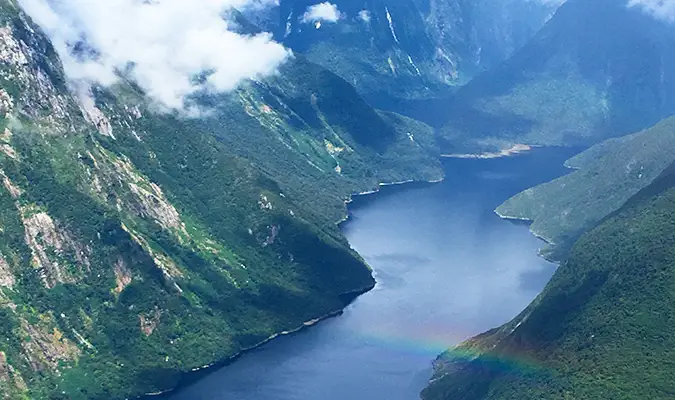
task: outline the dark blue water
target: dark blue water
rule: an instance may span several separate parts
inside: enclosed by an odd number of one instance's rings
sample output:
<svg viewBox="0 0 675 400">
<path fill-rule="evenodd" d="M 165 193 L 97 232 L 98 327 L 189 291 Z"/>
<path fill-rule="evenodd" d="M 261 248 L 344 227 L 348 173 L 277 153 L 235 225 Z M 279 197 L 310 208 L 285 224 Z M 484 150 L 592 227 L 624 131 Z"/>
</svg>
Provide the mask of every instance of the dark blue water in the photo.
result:
<svg viewBox="0 0 675 400">
<path fill-rule="evenodd" d="M 499 204 L 517 192 L 566 173 L 561 163 L 573 153 L 557 149 L 540 149 L 527 155 L 493 160 L 446 160 L 447 180 L 440 184 L 412 185 L 385 188 L 380 194 L 356 198 L 350 209 L 353 218 L 342 227 L 352 246 L 374 267 L 378 283 L 375 289 L 359 298 L 340 316 L 294 335 L 278 339 L 244 356 L 233 364 L 216 371 L 173 395 L 171 400 L 225 399 L 230 400 L 416 400 L 431 375 L 431 362 L 441 351 L 465 339 L 506 322 L 522 311 L 543 288 L 555 270 L 555 266 L 538 257 L 536 252 L 544 244 L 529 234 L 527 226 L 502 220 L 492 212 Z"/>
</svg>

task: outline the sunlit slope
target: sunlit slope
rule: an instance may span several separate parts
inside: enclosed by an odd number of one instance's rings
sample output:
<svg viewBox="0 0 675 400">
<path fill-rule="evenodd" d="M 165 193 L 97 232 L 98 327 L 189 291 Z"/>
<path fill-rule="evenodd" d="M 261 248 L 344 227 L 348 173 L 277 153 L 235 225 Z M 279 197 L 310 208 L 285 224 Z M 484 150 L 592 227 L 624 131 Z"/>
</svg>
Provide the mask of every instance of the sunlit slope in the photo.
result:
<svg viewBox="0 0 675 400">
<path fill-rule="evenodd" d="M 538 235 L 555 244 L 552 256 L 557 257 L 562 256 L 582 233 L 596 225 L 600 220 L 619 208 L 631 197 L 658 177 L 665 168 L 675 160 L 675 155 L 672 150 L 675 146 L 675 118 L 669 118 L 644 131 L 616 139 L 610 139 L 589 149 L 567 161 L 566 165 L 574 170 L 565 176 L 522 192 L 508 200 L 496 210 L 500 215 L 512 218 L 533 220 L 532 230 Z"/>
</svg>

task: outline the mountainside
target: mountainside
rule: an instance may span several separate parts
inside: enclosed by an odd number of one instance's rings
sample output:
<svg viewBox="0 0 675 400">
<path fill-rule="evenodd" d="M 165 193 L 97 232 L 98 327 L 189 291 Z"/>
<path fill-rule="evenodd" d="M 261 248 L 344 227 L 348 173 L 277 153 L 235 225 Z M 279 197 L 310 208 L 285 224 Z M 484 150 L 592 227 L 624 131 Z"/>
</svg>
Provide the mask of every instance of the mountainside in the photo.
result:
<svg viewBox="0 0 675 400">
<path fill-rule="evenodd" d="M 675 113 L 675 27 L 644 12 L 638 7 L 628 7 L 626 0 L 568 0 L 527 44 L 502 65 L 483 74 L 461 89 L 447 107 L 446 123 L 442 130 L 446 149 L 454 151 L 488 151 L 518 143 L 533 145 L 589 145 L 610 137 L 616 137 L 643 129 Z"/>
<path fill-rule="evenodd" d="M 635 196 L 619 210 L 583 236 L 572 249 L 568 261 L 562 264 L 545 290 L 533 304 L 511 323 L 475 338 L 441 356 L 437 361 L 435 378 L 423 394 L 424 400 L 534 399 L 671 399 L 675 392 L 673 353 L 675 338 L 670 327 L 675 321 L 675 251 L 675 165 L 671 165 L 661 176 Z"/>
<path fill-rule="evenodd" d="M 589 149 L 567 161 L 566 165 L 575 171 L 563 177 L 527 190 L 513 197 L 497 208 L 497 214 L 510 218 L 534 221 L 530 228 L 537 235 L 556 245 L 547 254 L 555 258 L 562 257 L 581 234 L 593 227 L 606 216 L 620 208 L 631 197 L 648 185 L 666 169 L 675 159 L 672 149 L 675 148 L 675 117 L 671 117 L 644 131 L 616 139 L 610 139 Z"/>
<path fill-rule="evenodd" d="M 507 59 L 528 42 L 554 14 L 563 1 L 503 0 L 499 1 L 477 0 L 472 1 L 462 0 L 451 1 L 429 0 L 415 0 L 422 14 L 429 33 L 443 49 L 457 56 L 462 80 L 466 82 L 479 73 L 497 66 Z"/>
<path fill-rule="evenodd" d="M 399 0 L 393 1 L 371 0 L 364 1 L 340 0 L 328 3 L 304 0 L 283 0 L 275 9 L 260 11 L 256 9 L 245 14 L 289 47 L 342 77 L 357 88 L 360 94 L 376 104 L 387 104 L 393 99 L 422 99 L 441 95 L 456 86 L 464 84 L 480 72 L 501 62 L 533 36 L 557 7 L 554 3 L 520 0 L 487 1 L 445 0 Z M 324 12 L 311 17 L 310 9 L 320 4 Z"/>
<path fill-rule="evenodd" d="M 431 129 L 421 123 L 370 108 L 344 80 L 298 56 L 288 62 L 274 78 L 248 82 L 232 93 L 201 98 L 205 111 L 199 118 L 186 118 L 176 113 L 158 113 L 154 104 L 130 81 L 90 90 L 69 86 L 56 53 L 46 37 L 11 0 L 0 0 L 0 175 L 0 330 L 0 390 L 6 398 L 116 399 L 171 389 L 180 373 L 228 358 L 277 334 L 341 309 L 356 293 L 369 289 L 375 283 L 364 261 L 351 250 L 334 223 L 345 215 L 344 202 L 351 193 L 375 188 L 381 181 L 430 180 L 443 177 Z"/>
</svg>

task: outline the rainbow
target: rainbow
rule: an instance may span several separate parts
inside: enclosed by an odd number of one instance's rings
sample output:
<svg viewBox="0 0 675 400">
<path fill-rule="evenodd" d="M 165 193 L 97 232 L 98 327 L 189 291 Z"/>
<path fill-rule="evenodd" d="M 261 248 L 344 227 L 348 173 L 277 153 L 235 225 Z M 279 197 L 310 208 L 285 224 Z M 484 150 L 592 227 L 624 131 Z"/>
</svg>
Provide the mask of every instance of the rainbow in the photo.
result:
<svg viewBox="0 0 675 400">
<path fill-rule="evenodd" d="M 502 350 L 498 352 L 489 352 L 492 349 L 474 342 L 464 342 L 465 338 L 475 336 L 470 332 L 461 332 L 449 330 L 447 326 L 433 326 L 397 328 L 376 326 L 374 330 L 371 325 L 368 332 L 360 332 L 359 336 L 367 343 L 376 345 L 383 348 L 388 348 L 404 355 L 419 356 L 429 358 L 444 353 L 443 358 L 449 361 L 467 364 L 475 362 L 476 367 L 489 369 L 493 372 L 509 372 L 523 374 L 549 374 L 555 372 L 540 361 L 533 358 L 523 351 L 514 349 Z"/>
</svg>

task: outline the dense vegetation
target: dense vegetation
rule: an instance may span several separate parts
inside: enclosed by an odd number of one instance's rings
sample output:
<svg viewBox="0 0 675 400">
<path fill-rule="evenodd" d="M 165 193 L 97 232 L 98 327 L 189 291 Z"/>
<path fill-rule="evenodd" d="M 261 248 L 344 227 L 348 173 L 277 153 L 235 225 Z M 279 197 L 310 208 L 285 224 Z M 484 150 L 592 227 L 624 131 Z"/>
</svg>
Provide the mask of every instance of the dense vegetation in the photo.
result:
<svg viewBox="0 0 675 400">
<path fill-rule="evenodd" d="M 232 356 L 275 335 L 341 309 L 354 294 L 371 288 L 374 282 L 364 261 L 352 251 L 334 223 L 345 215 L 344 202 L 352 193 L 375 188 L 381 181 L 442 178 L 431 128 L 398 115 L 372 110 L 344 80 L 296 56 L 275 78 L 244 85 L 234 93 L 198 99 L 207 111 L 201 118 L 185 118 L 176 113 L 154 113 L 152 104 L 132 83 L 122 83 L 112 88 L 96 88 L 76 99 L 69 91 L 58 57 L 39 29 L 10 0 L 0 1 L 0 129 L 0 331 L 0 392 L 9 398 L 115 399 L 170 389 L 180 374 Z"/>
<path fill-rule="evenodd" d="M 675 146 L 675 118 L 671 117 L 644 131 L 616 139 L 610 139 L 589 149 L 567 161 L 566 165 L 575 171 L 563 177 L 527 190 L 508 200 L 496 210 L 500 215 L 533 221 L 531 228 L 537 235 L 556 245 L 547 251 L 550 257 L 561 258 L 582 233 L 593 227 L 602 219 L 619 208 L 631 197 L 658 177 L 669 164 L 675 160 L 672 150 Z"/>
<path fill-rule="evenodd" d="M 446 123 L 441 132 L 446 141 L 444 146 L 456 152 L 470 150 L 489 151 L 519 143 L 534 145 L 590 145 L 607 138 L 628 134 L 650 126 L 675 112 L 675 28 L 672 24 L 652 18 L 637 7 L 627 7 L 626 0 L 568 0 L 529 42 L 505 63 L 481 75 L 460 90 L 447 107 Z"/>
<path fill-rule="evenodd" d="M 655 182 L 636 195 L 623 207 L 581 238 L 572 249 L 568 260 L 560 268 L 541 296 L 524 312 L 510 324 L 476 338 L 438 358 L 437 378 L 423 394 L 426 400 L 443 399 L 463 400 L 480 399 L 670 399 L 675 392 L 675 383 L 672 379 L 675 336 L 669 328 L 674 323 L 675 277 L 675 165 L 671 165 Z"/>
</svg>

